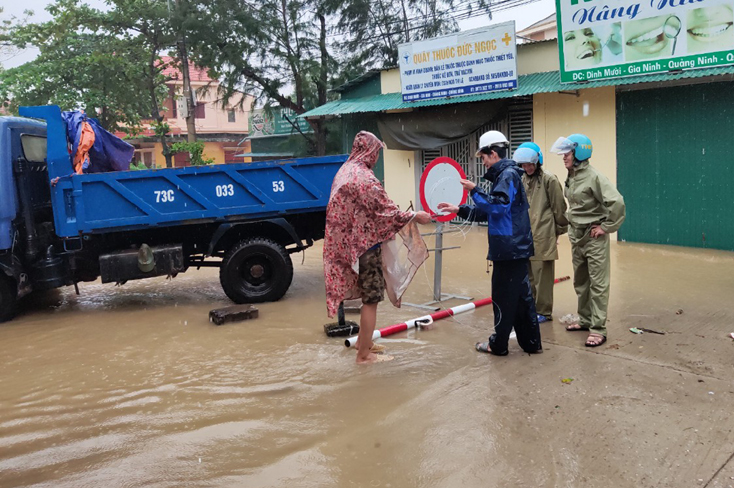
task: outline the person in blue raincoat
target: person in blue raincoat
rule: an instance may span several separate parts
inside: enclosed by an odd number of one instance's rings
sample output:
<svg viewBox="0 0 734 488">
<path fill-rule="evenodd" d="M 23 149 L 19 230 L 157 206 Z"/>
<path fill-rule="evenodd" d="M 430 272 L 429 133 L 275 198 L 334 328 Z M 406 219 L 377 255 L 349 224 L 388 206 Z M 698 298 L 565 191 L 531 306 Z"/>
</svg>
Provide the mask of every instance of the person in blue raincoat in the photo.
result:
<svg viewBox="0 0 734 488">
<path fill-rule="evenodd" d="M 503 356 L 508 354 L 508 343 L 511 331 L 515 329 L 519 345 L 526 353 L 541 353 L 542 347 L 539 326 L 528 274 L 529 259 L 534 253 L 533 241 L 528 210 L 528 204 L 521 178 L 524 171 L 512 160 L 507 158 L 510 143 L 500 131 L 489 131 L 481 136 L 477 154 L 487 170 L 483 177 L 492 184 L 488 195 L 470 180 L 461 180 L 462 186 L 469 191 L 475 206 L 440 203 L 438 209 L 455 214 L 466 220 L 488 222 L 488 234 L 489 250 L 487 259 L 493 261 L 492 288 L 495 331 L 486 342 L 478 342 L 475 347 L 478 351 Z"/>
</svg>

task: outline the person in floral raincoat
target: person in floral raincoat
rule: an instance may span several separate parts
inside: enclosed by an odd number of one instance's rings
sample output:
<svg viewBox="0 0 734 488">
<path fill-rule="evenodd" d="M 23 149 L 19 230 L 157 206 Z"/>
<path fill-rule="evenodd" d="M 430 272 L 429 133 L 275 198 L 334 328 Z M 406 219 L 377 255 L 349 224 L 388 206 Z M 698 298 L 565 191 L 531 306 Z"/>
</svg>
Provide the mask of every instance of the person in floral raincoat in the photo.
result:
<svg viewBox="0 0 734 488">
<path fill-rule="evenodd" d="M 417 270 L 429 255 L 415 223 L 428 224 L 431 216 L 426 212 L 402 211 L 389 197 L 372 171 L 384 145 L 376 136 L 363 130 L 355 138 L 350 156 L 335 176 L 326 213 L 326 228 L 323 253 L 328 316 L 333 317 L 344 300 L 362 298 L 359 337 L 357 343 L 357 363 L 361 364 L 391 359 L 387 356 L 377 356 L 373 351 L 372 337 L 376 324 L 377 306 L 386 292 L 395 306 L 400 306 L 400 298 Z M 406 257 L 401 263 L 394 249 L 405 252 Z"/>
</svg>

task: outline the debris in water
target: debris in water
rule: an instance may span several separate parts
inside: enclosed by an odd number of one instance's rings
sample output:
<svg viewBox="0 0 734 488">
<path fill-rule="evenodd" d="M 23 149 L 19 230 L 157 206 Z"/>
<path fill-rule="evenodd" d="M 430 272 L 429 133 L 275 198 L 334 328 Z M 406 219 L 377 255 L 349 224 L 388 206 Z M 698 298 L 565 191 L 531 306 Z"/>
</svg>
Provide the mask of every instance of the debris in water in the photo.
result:
<svg viewBox="0 0 734 488">
<path fill-rule="evenodd" d="M 251 305 L 237 305 L 219 309 L 211 310 L 209 314 L 209 320 L 216 325 L 221 325 L 228 322 L 234 322 L 257 318 L 260 315 L 258 309 Z"/>
<path fill-rule="evenodd" d="M 567 314 L 560 318 L 559 321 L 560 323 L 565 325 L 569 325 L 577 323 L 580 319 L 580 317 L 576 315 L 572 314 Z"/>
<path fill-rule="evenodd" d="M 643 332 L 643 331 L 637 328 L 634 327 L 629 329 L 630 331 L 631 332 L 637 334 L 642 334 Z"/>
<path fill-rule="evenodd" d="M 644 328 L 640 328 L 638 329 L 644 332 L 652 333 L 661 335 L 665 335 L 665 332 L 657 331 L 652 329 Z"/>
<path fill-rule="evenodd" d="M 344 300 L 344 309 L 345 313 L 352 313 L 356 314 L 360 313 L 362 306 L 361 298 L 354 300 Z"/>
<path fill-rule="evenodd" d="M 730 334 L 730 336 L 734 341 L 734 332 Z"/>
<path fill-rule="evenodd" d="M 347 319 L 343 325 L 337 322 L 326 324 L 324 326 L 324 330 L 327 336 L 332 337 L 346 337 L 354 335 L 358 333 L 360 328 L 358 323 Z"/>
<path fill-rule="evenodd" d="M 678 309 L 676 312 L 677 315 L 682 315 L 683 313 L 683 309 Z"/>
<path fill-rule="evenodd" d="M 619 344 L 613 344 L 608 346 L 608 349 L 619 349 Z"/>
<path fill-rule="evenodd" d="M 572 378 L 565 378 L 560 381 L 564 384 L 569 384 L 575 380 Z"/>
<path fill-rule="evenodd" d="M 710 395 L 714 395 L 714 392 L 713 391 L 709 391 L 708 394 Z"/>
</svg>

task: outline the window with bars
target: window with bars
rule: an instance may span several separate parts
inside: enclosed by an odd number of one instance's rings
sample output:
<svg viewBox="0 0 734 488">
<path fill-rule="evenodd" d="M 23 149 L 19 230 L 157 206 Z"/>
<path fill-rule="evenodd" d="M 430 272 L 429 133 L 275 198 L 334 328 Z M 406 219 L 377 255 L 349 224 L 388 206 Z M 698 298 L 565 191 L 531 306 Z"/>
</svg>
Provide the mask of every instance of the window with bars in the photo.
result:
<svg viewBox="0 0 734 488">
<path fill-rule="evenodd" d="M 229 111 L 228 109 L 228 122 L 231 123 L 235 123 L 236 121 L 235 109 L 230 109 Z"/>
<path fill-rule="evenodd" d="M 512 153 L 521 143 L 533 141 L 532 122 L 532 106 L 518 106 L 510 110 L 509 115 L 509 130 L 508 139 L 509 137 Z"/>
</svg>

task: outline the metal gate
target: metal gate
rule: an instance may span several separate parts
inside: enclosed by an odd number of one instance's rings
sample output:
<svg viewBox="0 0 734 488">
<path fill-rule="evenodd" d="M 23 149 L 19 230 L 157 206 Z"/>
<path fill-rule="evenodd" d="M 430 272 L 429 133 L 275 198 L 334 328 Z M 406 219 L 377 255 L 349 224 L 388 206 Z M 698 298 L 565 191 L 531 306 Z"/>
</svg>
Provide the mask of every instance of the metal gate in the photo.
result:
<svg viewBox="0 0 734 488">
<path fill-rule="evenodd" d="M 617 92 L 617 164 L 618 186 L 627 206 L 627 217 L 619 232 L 620 239 L 638 242 L 734 250 L 734 220 L 730 217 L 734 206 L 734 191 L 730 188 L 734 177 L 734 160 L 731 141 L 734 133 L 734 82 L 717 82 L 695 85 Z"/>
</svg>

